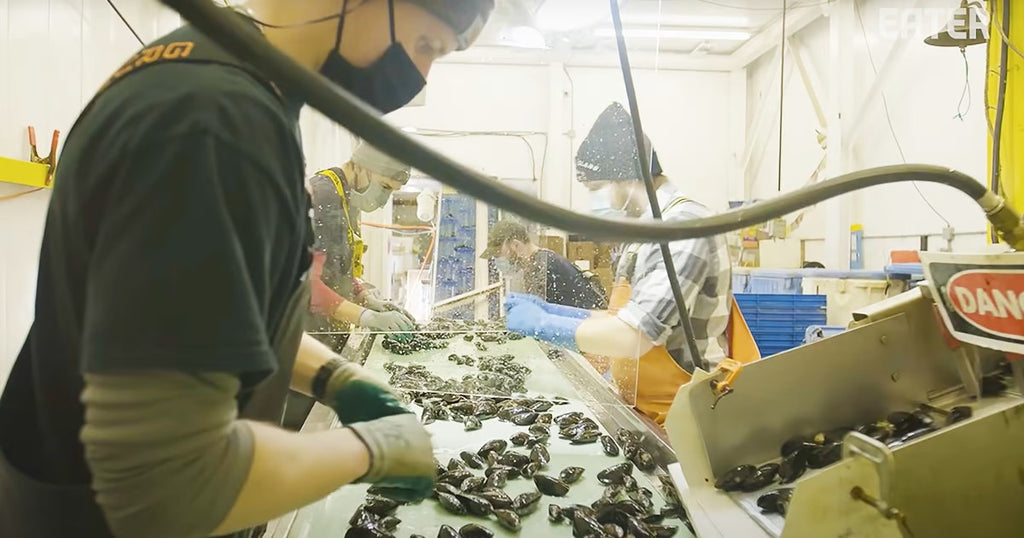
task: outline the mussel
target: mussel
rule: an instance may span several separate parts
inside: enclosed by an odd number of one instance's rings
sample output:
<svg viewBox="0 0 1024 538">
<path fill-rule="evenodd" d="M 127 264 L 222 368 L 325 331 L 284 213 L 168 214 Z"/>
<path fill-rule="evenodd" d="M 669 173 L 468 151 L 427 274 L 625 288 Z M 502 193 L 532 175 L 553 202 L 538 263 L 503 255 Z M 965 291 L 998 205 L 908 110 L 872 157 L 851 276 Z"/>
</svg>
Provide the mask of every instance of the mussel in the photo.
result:
<svg viewBox="0 0 1024 538">
<path fill-rule="evenodd" d="M 520 468 L 531 462 L 531 458 L 524 454 L 513 452 L 506 452 L 499 457 L 497 461 L 498 464 L 516 468 Z"/>
<path fill-rule="evenodd" d="M 642 440 L 642 435 L 641 433 L 621 428 L 616 433 L 616 438 L 621 445 L 628 445 L 640 443 Z"/>
<path fill-rule="evenodd" d="M 508 477 L 508 471 L 499 470 L 486 476 L 485 484 L 487 487 L 502 488 L 506 485 Z"/>
<path fill-rule="evenodd" d="M 370 526 L 376 519 L 365 509 L 365 505 L 360 505 L 350 518 L 348 522 L 350 526 Z"/>
<path fill-rule="evenodd" d="M 808 450 L 807 455 L 807 465 L 809 468 L 816 469 L 827 466 L 840 460 L 842 455 L 842 443 L 829 443 L 817 448 Z"/>
<path fill-rule="evenodd" d="M 576 466 L 570 466 L 562 470 L 559 474 L 560 479 L 567 484 L 573 484 L 580 480 L 584 473 L 584 468 Z"/>
<path fill-rule="evenodd" d="M 466 506 L 462 503 L 458 497 L 444 492 L 438 492 L 437 495 L 439 503 L 447 510 L 451 513 L 457 515 L 465 515 L 468 511 Z"/>
<path fill-rule="evenodd" d="M 643 521 L 638 518 L 629 518 L 627 526 L 627 533 L 637 538 L 654 538 L 655 535 Z"/>
<path fill-rule="evenodd" d="M 539 472 L 540 468 L 539 464 L 531 461 L 530 463 L 522 467 L 520 470 L 521 475 L 526 478 L 532 478 Z"/>
<path fill-rule="evenodd" d="M 546 495 L 561 497 L 566 495 L 569 490 L 569 485 L 559 479 L 543 474 L 536 474 L 533 478 L 535 484 L 540 492 Z"/>
<path fill-rule="evenodd" d="M 625 532 L 622 527 L 616 524 L 612 523 L 607 523 L 602 526 L 602 530 L 605 536 L 611 538 L 622 538 L 625 536 Z"/>
<path fill-rule="evenodd" d="M 550 410 L 553 405 L 552 401 L 544 400 L 536 400 L 530 407 L 534 412 L 542 413 Z"/>
<path fill-rule="evenodd" d="M 557 523 L 561 522 L 565 519 L 562 508 L 559 506 L 551 503 L 548 507 L 548 520 L 553 523 Z"/>
<path fill-rule="evenodd" d="M 560 426 L 565 426 L 571 424 L 575 424 L 585 417 L 581 412 L 570 412 L 554 417 L 554 422 Z"/>
<path fill-rule="evenodd" d="M 633 464 L 630 462 L 625 462 L 610 467 L 599 472 L 597 476 L 598 480 L 603 484 L 621 484 L 624 476 L 631 475 L 633 470 Z"/>
<path fill-rule="evenodd" d="M 773 483 L 778 475 L 780 467 L 778 463 L 767 463 L 757 468 L 756 472 L 749 478 L 740 484 L 739 490 L 745 492 L 753 492 L 764 488 Z"/>
<path fill-rule="evenodd" d="M 400 503 L 394 500 L 374 495 L 367 498 L 365 504 L 363 505 L 366 511 L 380 517 L 385 517 L 393 514 L 400 504 Z"/>
<path fill-rule="evenodd" d="M 504 527 L 512 531 L 518 531 L 521 527 L 521 520 L 519 515 L 514 511 L 506 509 L 500 509 L 498 510 L 494 510 L 495 519 Z"/>
<path fill-rule="evenodd" d="M 642 447 L 638 447 L 630 458 L 630 459 L 640 471 L 649 472 L 656 468 L 656 464 L 652 455 L 647 450 Z"/>
<path fill-rule="evenodd" d="M 510 421 L 517 425 L 523 426 L 527 426 L 536 423 L 538 417 L 538 413 L 531 411 L 527 411 L 529 412 L 525 412 L 513 415 L 510 417 Z"/>
<path fill-rule="evenodd" d="M 779 476 L 781 483 L 786 484 L 791 483 L 803 475 L 807 468 L 807 460 L 806 453 L 802 451 L 797 451 L 783 458 L 780 465 Z"/>
<path fill-rule="evenodd" d="M 462 492 L 467 493 L 471 493 L 482 487 L 485 483 L 486 478 L 478 476 L 472 476 L 467 478 L 460 484 L 459 488 Z"/>
<path fill-rule="evenodd" d="M 393 538 L 390 533 L 375 526 L 352 526 L 346 532 L 343 538 Z"/>
<path fill-rule="evenodd" d="M 765 513 L 773 513 L 785 516 L 793 492 L 793 488 L 780 488 L 760 496 L 757 500 L 757 506 Z"/>
<path fill-rule="evenodd" d="M 441 482 L 445 482 L 456 486 L 460 485 L 466 478 L 473 476 L 471 471 L 464 469 L 458 469 L 450 471 L 438 476 L 437 480 Z"/>
<path fill-rule="evenodd" d="M 521 515 L 525 515 L 524 511 L 532 505 L 536 505 L 542 497 L 542 494 L 538 491 L 533 491 L 529 492 L 523 493 L 513 498 L 512 508 Z"/>
<path fill-rule="evenodd" d="M 972 416 L 972 408 L 968 406 L 956 406 L 951 409 L 948 416 L 946 418 L 946 424 L 949 425 L 965 420 Z"/>
<path fill-rule="evenodd" d="M 463 421 L 465 431 L 472 431 L 479 430 L 482 426 L 481 420 L 473 415 L 466 415 Z"/>
<path fill-rule="evenodd" d="M 489 452 L 494 452 L 498 454 L 503 454 L 509 443 L 503 439 L 496 439 L 487 442 L 478 450 L 477 454 L 481 457 L 486 457 Z"/>
<path fill-rule="evenodd" d="M 469 513 L 476 516 L 485 517 L 489 515 L 493 512 L 493 507 L 488 500 L 482 497 L 470 494 L 463 494 L 458 496 L 458 500 L 465 506 Z"/>
<path fill-rule="evenodd" d="M 573 535 L 578 537 L 599 536 L 603 536 L 603 532 L 602 525 L 594 518 L 579 512 L 575 512 L 572 519 L 573 531 Z"/>
<path fill-rule="evenodd" d="M 534 462 L 541 466 L 546 466 L 550 461 L 551 457 L 549 451 L 542 445 L 535 445 L 531 450 L 529 458 Z"/>
<path fill-rule="evenodd" d="M 456 529 L 446 524 L 442 524 L 437 535 L 437 538 L 459 538 L 459 534 Z"/>
<path fill-rule="evenodd" d="M 394 531 L 402 521 L 396 517 L 392 516 L 388 516 L 379 520 L 377 524 L 380 528 L 388 532 Z"/>
<path fill-rule="evenodd" d="M 536 423 L 531 425 L 528 430 L 530 434 L 537 436 L 542 436 L 546 437 L 550 435 L 550 426 L 546 424 Z M 524 445 L 526 442 L 524 440 Z"/>
<path fill-rule="evenodd" d="M 652 532 L 656 538 L 670 538 L 675 535 L 678 531 L 678 526 L 662 525 L 648 525 L 648 530 Z"/>
<path fill-rule="evenodd" d="M 574 434 L 570 439 L 571 444 L 588 444 L 596 442 L 601 436 L 599 430 L 589 429 L 583 429 Z"/>
<path fill-rule="evenodd" d="M 531 437 L 530 433 L 524 432 L 518 432 L 509 438 L 513 445 L 518 446 L 524 446 Z M 531 431 L 534 426 L 537 425 L 531 426 Z"/>
<path fill-rule="evenodd" d="M 466 525 L 465 525 L 459 529 L 459 538 L 493 538 L 493 532 L 486 528 L 476 524 L 471 523 Z"/>
<path fill-rule="evenodd" d="M 758 469 L 752 465 L 744 464 L 733 468 L 729 470 L 716 480 L 715 485 L 716 488 L 724 491 L 737 491 L 741 488 L 742 484 L 753 477 Z"/>
<path fill-rule="evenodd" d="M 507 509 L 512 508 L 513 499 L 503 490 L 498 488 L 489 487 L 477 492 L 477 495 L 487 500 L 496 509 Z"/>
<path fill-rule="evenodd" d="M 452 471 L 465 468 L 465 464 L 461 461 L 457 459 L 453 458 L 447 463 L 447 471 Z"/>
<path fill-rule="evenodd" d="M 611 436 L 605 435 L 601 435 L 600 440 L 604 451 L 607 455 L 612 456 L 618 456 L 620 452 L 619 447 Z"/>
<path fill-rule="evenodd" d="M 512 479 L 517 478 L 520 474 L 518 469 L 516 468 L 498 464 L 495 464 L 490 467 L 484 471 L 486 476 L 490 476 L 495 473 L 499 472 L 503 472 L 507 474 L 507 478 Z"/>
<path fill-rule="evenodd" d="M 460 452 L 460 457 L 465 464 L 469 467 L 476 469 L 482 469 L 486 464 L 484 460 L 478 455 L 474 453 L 467 451 Z"/>
</svg>

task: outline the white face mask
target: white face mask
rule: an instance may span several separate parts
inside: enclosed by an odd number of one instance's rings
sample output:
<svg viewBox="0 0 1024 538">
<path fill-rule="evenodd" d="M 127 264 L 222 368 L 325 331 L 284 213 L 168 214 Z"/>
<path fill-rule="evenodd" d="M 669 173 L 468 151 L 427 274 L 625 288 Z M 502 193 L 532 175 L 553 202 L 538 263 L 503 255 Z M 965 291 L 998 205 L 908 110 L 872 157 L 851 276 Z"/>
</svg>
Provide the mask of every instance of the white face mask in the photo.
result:
<svg viewBox="0 0 1024 538">
<path fill-rule="evenodd" d="M 590 204 L 591 212 L 594 216 L 606 218 L 622 218 L 626 217 L 625 206 L 618 208 L 613 208 L 611 204 L 611 186 L 606 186 L 590 192 Z"/>
<path fill-rule="evenodd" d="M 368 186 L 363 192 L 353 190 L 352 195 L 351 193 L 353 205 L 363 212 L 369 213 L 383 207 L 387 202 L 391 194 L 390 190 L 385 188 L 378 182 L 371 179 Z"/>
</svg>

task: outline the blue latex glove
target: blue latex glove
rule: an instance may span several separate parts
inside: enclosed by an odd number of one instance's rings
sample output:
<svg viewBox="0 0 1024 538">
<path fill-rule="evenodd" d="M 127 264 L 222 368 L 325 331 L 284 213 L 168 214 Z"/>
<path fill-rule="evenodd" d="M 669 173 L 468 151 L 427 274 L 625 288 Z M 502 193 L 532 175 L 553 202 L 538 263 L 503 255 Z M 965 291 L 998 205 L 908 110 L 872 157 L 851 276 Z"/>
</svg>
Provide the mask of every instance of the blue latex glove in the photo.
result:
<svg viewBox="0 0 1024 538">
<path fill-rule="evenodd" d="M 546 302 L 539 297 L 529 294 L 510 292 L 506 301 L 506 309 L 508 309 L 510 304 L 521 303 L 528 303 L 536 305 L 542 308 L 546 313 L 562 317 L 582 319 L 588 319 L 591 315 L 591 311 L 584 309 L 563 305 Z"/>
<path fill-rule="evenodd" d="M 584 320 L 579 318 L 565 317 L 549 314 L 541 307 L 531 302 L 520 302 L 512 301 L 508 306 L 506 321 L 508 330 L 545 341 L 578 352 L 575 336 L 577 330 Z"/>
</svg>

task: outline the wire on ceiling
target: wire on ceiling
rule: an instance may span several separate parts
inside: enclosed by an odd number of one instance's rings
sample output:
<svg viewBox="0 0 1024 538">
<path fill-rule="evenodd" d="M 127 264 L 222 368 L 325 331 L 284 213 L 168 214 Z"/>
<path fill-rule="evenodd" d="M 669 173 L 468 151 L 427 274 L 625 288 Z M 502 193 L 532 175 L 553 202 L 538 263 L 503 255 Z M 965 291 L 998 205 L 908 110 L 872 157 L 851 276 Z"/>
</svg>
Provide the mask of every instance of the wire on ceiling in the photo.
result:
<svg viewBox="0 0 1024 538">
<path fill-rule="evenodd" d="M 530 155 L 532 180 L 535 182 L 544 177 L 547 157 L 547 133 L 540 131 L 466 131 L 435 129 L 417 129 L 412 134 L 429 137 L 446 138 L 453 138 L 475 136 L 512 137 L 520 139 L 526 146 Z M 526 136 L 541 136 L 544 140 L 544 151 L 541 157 L 539 178 L 538 176 L 536 155 L 533 145 Z"/>
<path fill-rule="evenodd" d="M 108 4 L 135 38 L 141 46 L 145 46 L 145 42 L 141 38 L 132 26 L 126 19 L 114 3 L 113 0 L 107 0 Z"/>
<path fill-rule="evenodd" d="M 960 99 L 957 106 L 957 114 L 953 117 L 962 121 L 971 108 L 972 98 L 969 82 L 970 71 L 969 70 L 969 63 L 966 56 L 966 49 L 961 46 L 960 51 L 963 59 L 965 70 L 965 78 L 964 85 Z M 966 107 L 963 105 L 966 99 Z"/>
<path fill-rule="evenodd" d="M 881 90 L 879 93 L 882 101 L 884 114 L 889 130 L 894 141 L 902 163 L 906 164 L 907 160 L 900 142 L 892 122 L 885 91 Z M 854 10 L 856 14 L 868 57 L 873 73 L 877 77 L 878 71 L 867 35 L 862 16 L 858 5 L 854 1 Z M 947 227 L 951 227 L 951 223 L 939 212 L 925 195 L 916 182 L 911 182 L 920 197 L 936 216 L 944 222 Z"/>
</svg>

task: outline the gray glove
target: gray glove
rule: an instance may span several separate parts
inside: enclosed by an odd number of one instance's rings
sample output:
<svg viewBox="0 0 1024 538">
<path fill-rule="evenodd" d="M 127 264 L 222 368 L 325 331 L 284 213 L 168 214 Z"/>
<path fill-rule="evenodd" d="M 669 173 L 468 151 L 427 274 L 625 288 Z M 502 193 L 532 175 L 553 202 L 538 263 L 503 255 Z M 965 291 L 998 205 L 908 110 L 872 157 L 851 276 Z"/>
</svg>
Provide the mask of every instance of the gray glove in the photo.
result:
<svg viewBox="0 0 1024 538">
<path fill-rule="evenodd" d="M 358 481 L 366 483 L 374 483 L 383 487 L 403 490 L 405 498 L 412 500 L 425 498 L 432 490 L 435 479 L 435 470 L 433 448 L 429 434 L 420 423 L 417 417 L 410 412 L 365 422 L 347 425 L 361 439 L 368 449 L 371 461 L 369 471 Z"/>
<path fill-rule="evenodd" d="M 359 326 L 375 331 L 400 332 L 407 331 L 411 331 L 415 329 L 415 323 L 403 313 L 396 311 L 391 311 L 377 312 L 367 308 L 361 315 L 359 321 Z"/>
<path fill-rule="evenodd" d="M 371 310 L 378 312 L 394 311 L 399 312 L 406 316 L 409 320 L 414 320 L 414 316 L 408 311 L 389 300 L 382 300 L 368 293 L 363 300 L 363 305 Z"/>
</svg>

